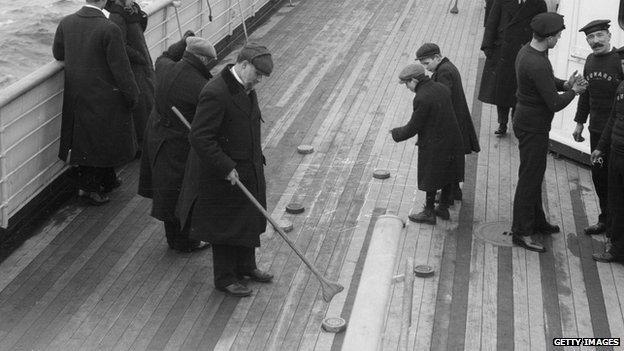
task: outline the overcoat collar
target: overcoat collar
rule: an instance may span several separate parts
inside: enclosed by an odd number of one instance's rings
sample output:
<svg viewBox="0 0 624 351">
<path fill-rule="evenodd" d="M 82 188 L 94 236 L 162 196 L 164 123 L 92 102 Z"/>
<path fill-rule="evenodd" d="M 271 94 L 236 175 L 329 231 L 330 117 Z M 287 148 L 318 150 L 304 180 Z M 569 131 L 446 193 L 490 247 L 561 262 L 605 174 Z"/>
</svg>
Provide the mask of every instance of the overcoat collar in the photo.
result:
<svg viewBox="0 0 624 351">
<path fill-rule="evenodd" d="M 199 58 L 198 58 L 193 54 L 185 51 L 182 58 L 182 61 L 188 64 L 197 70 L 203 77 L 207 79 L 211 79 L 213 77 L 208 68 L 203 64 Z"/>
<path fill-rule="evenodd" d="M 521 4 L 517 4 L 517 0 L 509 0 L 517 5 L 517 10 L 516 12 L 508 24 L 507 27 L 511 26 L 515 24 L 523 21 L 536 15 L 536 1 L 530 0 L 526 0 Z"/>
<path fill-rule="evenodd" d="M 102 11 L 91 7 L 84 6 L 79 10 L 78 10 L 76 14 L 81 17 L 93 18 L 102 17 L 102 18 L 106 18 L 106 17 Z"/>
<path fill-rule="evenodd" d="M 244 87 L 237 81 L 230 71 L 233 65 L 234 64 L 229 64 L 222 70 L 221 75 L 227 86 L 230 94 L 235 105 L 236 105 L 243 111 L 248 115 L 252 113 L 253 102 L 257 101 L 255 90 L 252 90 L 248 95 L 245 91 Z"/>
<path fill-rule="evenodd" d="M 421 87 L 425 86 L 431 82 L 431 79 L 428 77 L 426 76 L 420 80 L 419 81 L 416 86 L 415 91 L 417 92 Z"/>
</svg>

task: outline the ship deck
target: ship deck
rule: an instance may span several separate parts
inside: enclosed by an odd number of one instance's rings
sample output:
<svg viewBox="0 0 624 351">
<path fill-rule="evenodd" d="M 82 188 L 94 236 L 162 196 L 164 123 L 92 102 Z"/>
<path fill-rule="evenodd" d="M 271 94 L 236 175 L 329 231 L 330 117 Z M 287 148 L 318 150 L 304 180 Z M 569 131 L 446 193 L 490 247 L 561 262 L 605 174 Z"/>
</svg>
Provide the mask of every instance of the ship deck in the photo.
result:
<svg viewBox="0 0 624 351">
<path fill-rule="evenodd" d="M 452 208 L 450 221 L 439 221 L 436 226 L 406 223 L 396 273 L 401 274 L 406 257 L 435 268 L 433 278 L 415 278 L 410 339 L 413 350 L 538 350 L 553 349 L 552 337 L 624 337 L 624 265 L 595 263 L 590 254 L 603 248 L 605 236 L 588 237 L 578 233 L 597 218 L 598 208 L 588 168 L 550 156 L 544 186 L 544 202 L 549 220 L 562 226 L 562 233 L 543 238 L 548 251 L 541 255 L 508 245 L 510 239 L 498 234 L 485 241 L 475 234 L 485 227 L 508 228 L 518 165 L 517 140 L 512 136 L 495 138 L 496 110 L 475 100 L 483 59 L 479 50 L 484 12 L 482 1 L 460 1 L 458 15 L 449 14 L 450 1 L 315 0 L 295 2 L 295 7 L 284 7 L 250 37 L 266 45 L 272 50 L 276 69 L 257 89 L 264 118 L 263 134 L 269 210 L 275 218 L 290 219 L 296 228 L 288 234 L 322 272 L 346 287 L 329 304 L 321 300 L 318 281 L 270 227 L 258 252 L 259 267 L 275 273 L 273 284 L 251 284 L 255 294 L 247 298 L 230 298 L 213 288 L 211 250 L 182 255 L 167 248 L 162 224 L 149 216 L 151 201 L 137 196 L 138 161 L 121 169 L 122 187 L 114 192 L 110 204 L 89 208 L 76 198 L 59 210 L 33 236 L 0 264 L 0 350 L 179 350 L 340 350 L 345 335 L 322 332 L 320 325 L 325 316 L 342 316 L 348 322 L 375 220 L 381 214 L 394 213 L 403 218 L 422 207 L 425 194 L 416 188 L 417 155 L 413 140 L 396 144 L 387 131 L 406 122 L 410 115 L 412 94 L 396 82 L 399 70 L 414 59 L 416 49 L 425 41 L 436 42 L 460 70 L 483 151 L 467 157 L 463 199 Z M 399 349 L 403 283 L 394 283 L 383 338 L 384 350 Z M 284 213 L 285 205 L 292 201 L 303 203 L 307 210 L 298 216 Z M 371 177 L 376 168 L 390 169 L 392 177 L 384 181 Z M 312 144 L 316 152 L 302 156 L 295 151 L 298 144 Z"/>
</svg>

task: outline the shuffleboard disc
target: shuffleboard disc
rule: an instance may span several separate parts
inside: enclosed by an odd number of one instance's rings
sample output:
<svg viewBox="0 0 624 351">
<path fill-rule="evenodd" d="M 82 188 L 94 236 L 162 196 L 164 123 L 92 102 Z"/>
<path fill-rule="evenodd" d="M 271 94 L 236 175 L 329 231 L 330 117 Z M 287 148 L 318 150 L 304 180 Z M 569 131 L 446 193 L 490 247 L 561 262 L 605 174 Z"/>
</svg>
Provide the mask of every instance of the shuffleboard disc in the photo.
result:
<svg viewBox="0 0 624 351">
<path fill-rule="evenodd" d="M 425 265 L 419 265 L 414 268 L 414 274 L 419 277 L 428 277 L 433 275 L 434 274 L 434 270 L 431 266 Z"/>
<path fill-rule="evenodd" d="M 298 203 L 296 203 L 292 202 L 294 203 L 289 203 L 286 207 L 286 212 L 292 214 L 299 214 L 304 212 L 305 210 L 304 206 Z"/>
<path fill-rule="evenodd" d="M 297 148 L 298 153 L 303 154 L 310 154 L 314 152 L 314 147 L 310 145 L 299 145 Z"/>
<path fill-rule="evenodd" d="M 322 329 L 328 332 L 337 333 L 344 331 L 346 328 L 346 322 L 343 318 L 337 317 L 327 317 L 329 318 L 325 318 L 322 322 Z"/>
<path fill-rule="evenodd" d="M 377 179 L 388 179 L 390 176 L 390 172 L 384 169 L 375 169 L 373 173 L 373 177 Z"/>
</svg>

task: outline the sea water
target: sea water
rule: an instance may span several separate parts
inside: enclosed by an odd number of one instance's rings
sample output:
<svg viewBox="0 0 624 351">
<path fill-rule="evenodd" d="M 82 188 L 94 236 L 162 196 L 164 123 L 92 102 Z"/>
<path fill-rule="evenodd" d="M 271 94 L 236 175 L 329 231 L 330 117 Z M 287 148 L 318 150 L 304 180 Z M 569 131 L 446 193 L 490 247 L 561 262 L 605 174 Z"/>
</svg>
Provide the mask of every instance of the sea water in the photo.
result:
<svg viewBox="0 0 624 351">
<path fill-rule="evenodd" d="M 43 65 L 54 60 L 51 48 L 56 28 L 60 20 L 65 16 L 76 11 L 85 4 L 85 0 L 0 0 L 0 89 L 31 73 Z M 152 0 L 143 1 L 137 1 L 142 7 Z"/>
</svg>

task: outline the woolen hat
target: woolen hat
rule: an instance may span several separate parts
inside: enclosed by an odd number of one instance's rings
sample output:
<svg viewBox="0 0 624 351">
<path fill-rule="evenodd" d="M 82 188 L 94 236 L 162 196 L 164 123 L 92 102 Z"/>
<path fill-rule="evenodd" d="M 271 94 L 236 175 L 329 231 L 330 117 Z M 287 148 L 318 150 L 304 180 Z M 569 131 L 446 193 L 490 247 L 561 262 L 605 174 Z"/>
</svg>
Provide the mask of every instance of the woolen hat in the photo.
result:
<svg viewBox="0 0 624 351">
<path fill-rule="evenodd" d="M 580 29 L 579 32 L 584 32 L 586 36 L 594 32 L 604 30 L 609 30 L 607 29 L 611 26 L 609 24 L 611 21 L 607 19 L 602 19 L 604 20 L 596 20 L 592 21 Z"/>
<path fill-rule="evenodd" d="M 416 52 L 416 60 L 419 60 L 439 54 L 441 53 L 440 49 L 438 45 L 434 43 L 424 43 Z"/>
<path fill-rule="evenodd" d="M 237 62 L 247 61 L 253 65 L 258 71 L 267 76 L 269 76 L 273 69 L 273 64 L 272 57 L 270 53 L 266 47 L 258 44 L 252 43 L 247 43 L 241 50 L 238 56 Z"/>
<path fill-rule="evenodd" d="M 411 80 L 413 78 L 420 79 L 424 77 L 425 75 L 425 68 L 421 64 L 415 63 L 407 66 L 400 72 L 399 76 L 400 82 L 398 83 L 404 83 Z"/>
<path fill-rule="evenodd" d="M 191 36 L 186 38 L 186 51 L 198 56 L 210 57 L 216 59 L 217 55 L 216 51 L 213 45 L 207 40 L 197 36 Z"/>
<path fill-rule="evenodd" d="M 534 33 L 543 38 L 547 37 L 552 36 L 565 29 L 564 21 L 563 16 L 557 13 L 553 12 L 545 12 L 534 16 L 530 23 L 530 26 Z"/>
</svg>

